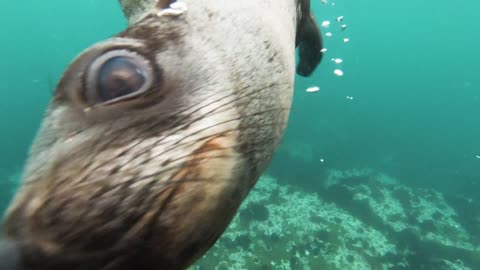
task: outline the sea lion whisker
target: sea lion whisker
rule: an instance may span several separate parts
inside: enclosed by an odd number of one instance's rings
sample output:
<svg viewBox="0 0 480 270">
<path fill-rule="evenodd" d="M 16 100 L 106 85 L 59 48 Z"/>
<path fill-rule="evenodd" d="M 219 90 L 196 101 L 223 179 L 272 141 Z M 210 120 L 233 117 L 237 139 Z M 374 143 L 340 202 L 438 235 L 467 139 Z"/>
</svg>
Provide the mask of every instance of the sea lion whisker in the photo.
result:
<svg viewBox="0 0 480 270">
<path fill-rule="evenodd" d="M 183 128 L 194 123 L 205 118 L 207 116 L 211 116 L 220 106 L 213 109 L 205 114 L 200 116 L 185 124 L 181 125 L 174 129 L 168 134 L 164 135 L 161 140 L 157 141 L 153 146 L 160 146 L 164 139 L 173 134 L 177 131 Z M 200 110 L 205 107 L 222 100 L 232 95 L 230 94 L 217 99 L 206 104 L 201 107 L 195 109 L 188 115 L 171 124 L 172 125 L 178 124 L 178 122 L 181 122 Z M 258 95 L 258 92 L 270 89 L 271 87 L 278 86 L 278 84 L 268 84 L 270 85 L 260 88 L 254 92 L 239 96 L 235 101 L 231 101 L 225 104 L 231 104 L 237 100 L 248 97 L 255 94 Z M 137 142 L 121 152 L 119 155 L 122 155 L 127 153 L 132 149 L 136 147 L 145 140 L 138 140 Z M 150 130 L 154 129 L 158 125 L 155 121 L 154 124 L 150 125 L 144 132 L 145 133 Z M 136 158 L 141 155 L 145 153 L 145 151 L 138 151 L 138 153 L 132 158 Z M 145 146 L 143 150 L 149 150 L 152 146 Z M 100 148 L 95 150 L 91 152 L 96 153 L 101 152 Z M 117 132 L 119 138 L 124 132 Z M 98 164 L 96 169 L 100 168 L 104 164 Z M 110 138 L 109 142 L 110 141 L 115 141 L 115 138 Z M 92 159 L 96 157 L 92 154 L 90 157 Z M 250 115 L 244 115 L 244 117 L 248 117 Z M 241 116 L 240 118 L 232 120 L 240 120 Z M 105 137 L 105 133 L 101 135 Z M 105 148 L 109 144 L 105 144 Z M 127 127 L 126 130 L 132 127 Z M 105 140 L 99 140 L 100 142 Z M 90 164 L 91 162 L 85 163 Z M 128 162 L 132 160 L 126 161 Z M 228 121 L 224 122 L 227 123 Z"/>
<path fill-rule="evenodd" d="M 206 158 L 195 158 L 169 167 L 163 168 L 159 171 L 146 175 L 136 178 L 135 179 L 134 183 L 135 185 L 139 183 L 143 180 L 148 179 L 153 177 L 157 177 L 170 171 L 178 169 L 184 169 L 190 167 L 188 166 L 193 166 L 201 164 Z M 85 182 L 75 186 L 76 189 L 92 185 L 99 183 L 103 183 L 104 179 L 94 180 Z M 164 180 L 160 182 L 155 178 L 150 180 L 159 184 L 168 184 L 169 179 Z M 114 188 L 118 185 L 125 184 L 126 180 L 121 182 L 113 183 L 109 188 Z M 209 157 L 209 159 L 220 158 L 225 158 L 230 156 L 224 155 L 215 156 Z M 134 182 L 129 182 L 131 184 Z"/>
<path fill-rule="evenodd" d="M 98 202 L 98 199 L 110 191 L 116 188 L 116 186 L 120 186 L 120 188 L 117 194 L 121 195 L 121 198 L 118 198 L 120 201 L 124 199 L 126 194 L 128 195 L 129 194 L 125 191 L 135 182 L 136 178 L 134 175 L 127 180 L 116 184 L 110 183 L 110 185 L 99 185 L 102 187 L 94 193 L 86 200 L 88 204 L 89 203 L 92 204 L 92 208 L 95 208 L 95 202 L 99 203 Z M 86 214 L 86 213 L 90 211 L 90 208 L 85 208 L 83 212 L 84 213 L 79 213 L 77 220 L 77 222 L 79 222 L 83 219 Z M 142 199 L 146 199 L 146 197 L 142 197 Z M 76 186 L 77 189 L 80 186 Z"/>
<path fill-rule="evenodd" d="M 246 94 L 238 96 L 233 100 L 230 101 L 224 104 L 221 104 L 202 115 L 198 116 L 195 120 L 199 120 L 203 119 L 207 116 L 211 116 L 212 114 L 210 113 L 216 112 L 218 109 L 230 104 L 234 104 L 240 100 L 247 97 L 254 95 L 258 95 L 259 93 L 260 92 L 271 89 L 274 86 L 279 86 L 282 84 L 276 84 L 274 83 L 267 86 L 256 89 L 255 91 L 249 92 Z M 202 109 L 220 101 L 224 99 L 236 95 L 233 93 L 228 95 L 227 95 L 212 101 L 199 107 L 195 109 L 192 113 L 196 113 L 200 111 Z M 176 132 L 176 131 L 181 129 L 185 127 L 184 126 L 180 126 L 173 130 L 172 129 L 172 133 Z M 245 89 L 250 87 L 252 86 L 247 86 L 243 89 L 239 89 L 240 92 L 245 90 Z M 189 125 L 193 122 L 189 122 L 185 124 L 183 125 Z M 202 104 L 201 103 L 197 105 L 199 106 Z"/>
<path fill-rule="evenodd" d="M 207 179 L 200 177 L 186 177 L 178 179 L 171 179 L 162 184 L 162 186 L 156 193 L 151 195 L 151 202 L 149 209 L 146 213 L 142 214 L 135 218 L 137 221 L 133 222 L 132 225 L 118 241 L 117 239 L 117 243 L 131 243 L 134 238 L 138 238 L 138 236 L 143 228 L 147 227 L 148 224 L 156 221 L 166 207 L 171 198 L 175 195 L 178 189 L 178 185 L 183 183 L 203 181 Z M 151 193 L 150 185 L 159 184 L 155 181 L 151 181 L 146 183 L 141 190 L 145 193 Z M 166 193 L 164 192 L 169 192 L 165 199 L 159 200 L 158 198 Z M 135 196 L 138 198 L 146 197 L 148 196 Z M 111 222 L 116 223 L 116 220 L 112 220 Z M 156 206 L 154 205 L 160 203 L 161 205 Z M 106 226 L 109 224 L 104 224 L 102 226 Z"/>
<path fill-rule="evenodd" d="M 96 155 L 93 153 L 97 153 L 101 152 L 106 149 L 109 144 L 105 142 L 116 140 L 124 134 L 123 132 L 116 133 L 118 134 L 113 137 L 115 138 L 109 138 L 109 140 L 106 139 L 106 137 L 111 134 L 106 133 L 108 132 L 104 132 L 99 135 L 101 136 L 99 140 L 96 140 L 93 144 L 91 149 L 89 149 L 92 154 L 89 155 L 89 162 L 85 162 L 84 164 L 85 164 L 82 169 L 85 170 L 88 168 L 89 164 L 92 164 L 94 159 L 96 158 Z M 115 119 L 114 118 L 113 123 L 109 124 L 109 128 L 106 130 L 111 130 L 115 125 L 119 119 Z"/>
<path fill-rule="evenodd" d="M 126 126 L 120 129 L 117 129 L 113 137 L 111 137 L 107 140 L 101 139 L 96 141 L 96 142 L 93 146 L 92 153 L 96 153 L 101 151 L 106 148 L 108 148 L 109 142 L 113 142 L 124 136 L 125 132 L 131 130 L 131 126 Z M 139 133 L 139 137 L 146 134 L 146 133 L 155 129 L 160 125 L 163 124 L 163 121 L 152 121 L 149 126 Z M 192 112 L 180 119 L 169 124 L 169 126 L 166 126 L 165 129 L 169 130 L 173 127 L 178 126 L 183 120 L 188 118 L 191 115 L 195 113 L 201 109 L 199 109 Z M 127 153 L 130 150 L 136 147 L 145 140 L 138 140 L 136 144 L 131 145 L 128 149 L 126 149 L 119 154 L 120 155 Z M 189 110 L 193 107 L 188 107 L 190 108 L 186 108 L 179 112 L 180 115 Z M 110 129 L 115 126 L 116 121 L 119 121 L 119 119 L 114 119 L 114 123 L 110 123 Z M 204 98 L 204 100 L 208 100 L 212 96 L 216 96 L 213 94 Z M 106 132 L 101 134 L 102 137 L 107 136 Z M 95 158 L 95 155 L 90 155 L 91 160 Z M 232 96 L 230 94 L 225 97 Z M 102 167 L 102 164 L 97 165 Z M 198 90 L 202 90 L 199 87 Z M 99 148 L 95 148 L 97 145 Z M 137 125 L 139 123 L 134 123 Z M 166 136 L 170 135 L 171 133 L 167 135 Z M 89 164 L 90 162 L 85 163 Z"/>
<path fill-rule="evenodd" d="M 199 110 L 209 106 L 220 101 L 224 100 L 224 99 L 232 96 L 236 96 L 236 98 L 223 104 L 221 104 L 209 112 L 213 112 L 225 105 L 234 104 L 238 101 L 244 98 L 246 98 L 252 96 L 258 96 L 260 92 L 264 91 L 269 90 L 275 86 L 281 86 L 281 84 L 277 84 L 273 83 L 268 85 L 264 87 L 258 88 L 251 92 L 247 92 L 246 94 L 238 95 L 237 96 L 234 92 L 230 94 L 214 100 L 202 106 L 197 108 L 193 107 L 196 110 L 193 112 L 198 112 Z M 210 114 L 207 113 L 199 117 L 204 117 Z M 239 89 L 240 92 L 246 89 Z M 245 88 L 252 87 L 250 86 L 246 86 Z M 198 105 L 202 105 L 200 102 Z"/>
<path fill-rule="evenodd" d="M 260 114 L 269 112 L 277 110 L 281 111 L 287 109 L 285 108 L 275 109 L 259 112 L 255 114 L 244 115 L 238 118 L 226 120 L 209 126 L 195 132 L 188 135 L 190 136 L 202 132 L 215 127 L 222 124 L 228 123 L 233 121 L 237 121 L 247 117 L 254 116 Z M 207 139 L 212 136 L 219 135 L 214 133 L 213 135 L 209 135 L 204 137 L 200 137 L 193 142 L 187 142 L 186 144 L 182 144 L 183 139 L 189 138 L 188 136 L 182 137 L 178 141 L 174 142 L 171 148 L 167 149 L 163 152 L 152 157 L 146 160 L 150 160 L 164 154 L 170 150 L 174 150 L 178 145 L 184 145 Z M 128 163 L 142 155 L 146 153 L 146 151 L 141 151 L 136 154 L 132 156 L 129 160 L 125 161 L 124 164 Z M 162 145 L 162 140 L 159 140 L 152 145 L 148 147 L 144 147 L 144 150 L 149 150 L 153 147 Z M 235 131 L 238 129 L 227 129 L 226 132 Z M 192 122 L 188 124 L 193 124 Z M 280 122 L 276 124 L 281 124 Z"/>
<path fill-rule="evenodd" d="M 145 161 L 149 161 L 159 157 L 169 152 L 174 150 L 179 147 L 196 143 L 198 141 L 206 140 L 209 138 L 217 136 L 221 134 L 222 133 L 210 135 L 196 139 L 193 141 L 189 141 L 176 144 L 172 147 L 160 153 L 146 159 Z M 277 122 L 273 123 L 267 124 L 262 124 L 261 126 L 275 126 L 279 124 L 280 124 L 280 122 Z M 237 130 L 239 129 L 236 128 L 232 129 L 228 129 L 223 132 L 226 133 L 234 131 L 239 131 Z M 257 128 L 258 128 L 260 125 L 253 125 L 255 126 L 250 126 L 244 129 Z M 188 157 L 188 155 L 185 155 L 185 156 L 177 158 L 178 159 L 168 160 L 171 162 L 175 161 L 175 160 L 183 158 Z M 129 160 L 130 162 L 133 160 Z"/>
<path fill-rule="evenodd" d="M 154 176 L 159 176 L 163 174 L 176 169 L 185 168 L 189 166 L 197 165 L 201 162 L 205 160 L 205 158 L 199 158 L 195 159 L 191 159 L 187 161 L 164 168 L 157 172 L 138 178 L 133 177 L 126 181 L 117 184 L 130 184 L 134 183 L 137 184 L 142 180 L 150 178 Z M 89 185 L 99 182 L 103 181 L 103 179 L 95 181 L 84 183 L 75 186 L 74 188 L 80 188 L 85 185 Z M 273 138 L 267 138 L 261 141 L 255 142 L 248 143 L 252 146 L 259 144 L 262 144 Z M 169 161 L 172 163 L 176 161 L 182 160 L 190 156 L 190 154 L 188 154 Z M 232 145 L 227 146 L 224 148 L 232 148 L 241 147 L 245 143 L 240 143 Z M 217 151 L 216 149 L 207 149 L 197 153 L 200 154 Z M 220 158 L 225 158 L 225 155 L 219 155 L 215 156 L 208 157 L 209 159 Z M 217 136 L 222 134 L 215 134 L 202 138 L 206 139 Z M 153 181 L 148 184 L 153 183 L 158 183 L 157 179 L 150 179 Z M 267 126 L 269 125 L 274 126 L 279 123 L 273 123 L 269 124 L 263 124 Z M 149 159 L 153 159 L 167 152 L 164 152 Z M 250 126 L 246 128 L 258 128 L 258 126 Z M 114 184 L 111 188 L 115 187 L 116 184 Z M 233 132 L 237 129 L 232 129 Z M 165 180 L 163 183 L 167 183 Z"/>
<path fill-rule="evenodd" d="M 182 117 L 171 123 L 165 129 L 170 131 L 169 133 L 165 134 L 163 138 L 167 138 L 169 136 L 182 129 L 187 125 L 191 124 L 191 122 L 186 124 L 180 125 L 180 124 L 205 107 L 229 97 L 233 96 L 235 94 L 231 93 L 224 96 L 218 98 L 206 104 L 202 105 L 202 102 L 211 98 L 211 96 L 206 96 L 203 100 L 191 107 L 182 110 L 177 114 L 181 115 L 185 112 L 194 109 L 192 111 Z M 98 140 L 97 144 L 101 144 L 101 142 L 110 141 L 115 141 L 122 136 L 123 136 L 124 132 L 130 130 L 132 126 L 128 126 L 121 129 L 117 130 L 116 135 L 108 140 Z M 139 137 L 156 128 L 164 122 L 160 121 L 154 121 L 153 123 L 141 132 L 139 133 Z M 140 144 L 145 140 L 138 140 L 135 144 L 131 145 L 128 149 L 125 149 L 121 154 L 129 153 L 128 152 Z M 260 92 L 265 90 L 277 84 L 268 84 L 270 85 L 260 88 L 252 93 L 248 93 L 246 96 Z M 252 86 L 245 86 L 237 91 L 243 92 L 247 88 Z M 94 149 L 92 152 L 97 153 L 99 149 Z M 106 137 L 106 132 L 101 135 Z M 109 145 L 105 142 L 105 146 Z M 93 154 L 90 158 L 94 158 Z M 204 115 L 199 118 L 205 117 Z M 116 118 L 115 121 L 119 121 Z M 113 124 L 110 126 L 114 126 Z M 98 166 L 102 166 L 101 164 Z M 162 140 L 158 141 L 161 142 Z"/>
<path fill-rule="evenodd" d="M 194 121 L 201 120 L 208 116 L 212 116 L 235 108 L 241 107 L 241 105 L 246 104 L 251 101 L 257 99 L 262 99 L 262 97 L 258 95 L 258 91 L 256 92 L 250 93 L 236 97 L 237 98 L 233 100 L 223 104 L 221 104 L 202 115 L 198 116 L 196 119 L 192 119 L 191 122 L 185 123 L 184 126 L 179 126 L 176 130 L 182 129 L 185 126 L 191 125 Z M 253 96 L 252 98 L 247 100 L 244 103 L 238 102 L 242 99 L 250 97 Z M 275 86 L 273 85 L 260 89 L 259 91 L 270 89 L 269 87 Z M 218 100 L 205 105 L 204 108 L 205 107 L 209 106 L 214 103 L 218 102 Z M 228 105 L 233 105 L 230 107 L 223 107 Z M 201 107 L 196 111 L 198 111 L 204 107 Z M 218 110 L 221 109 L 223 110 Z"/>
<path fill-rule="evenodd" d="M 143 176 L 135 180 L 136 184 L 145 179 L 151 178 L 155 176 L 159 176 L 162 174 L 175 169 L 186 168 L 189 166 L 197 165 L 206 159 L 203 157 L 200 158 L 194 158 L 176 165 L 165 168 L 159 171 L 149 175 Z M 271 139 L 272 138 L 265 138 L 267 139 L 261 141 L 255 142 L 248 143 L 252 146 L 256 145 L 260 145 Z M 225 148 L 235 148 L 244 145 L 244 143 L 233 144 L 235 145 L 226 146 Z M 228 157 L 224 155 L 218 155 L 216 156 L 209 156 L 208 159 L 223 158 Z M 209 149 L 199 152 L 200 153 L 205 153 L 217 151 L 216 149 Z M 189 156 L 191 155 L 187 155 L 183 157 L 184 158 Z M 182 160 L 182 158 L 180 158 L 176 159 L 178 160 Z M 211 135 L 213 136 L 209 136 L 209 137 L 213 137 L 216 135 Z M 172 162 L 177 161 L 172 159 Z M 255 127 L 248 127 L 251 128 L 257 128 Z M 196 162 L 194 161 L 198 161 L 198 163 Z M 274 125 L 276 124 L 271 124 Z M 166 180 L 169 181 L 171 180 Z"/>
<path fill-rule="evenodd" d="M 231 122 L 240 120 L 244 118 L 249 117 L 268 112 L 285 110 L 285 108 L 276 108 L 278 109 L 273 109 L 260 112 L 253 114 L 244 115 L 241 117 L 220 122 L 201 129 L 181 138 L 175 142 L 173 142 L 171 147 L 166 149 L 163 151 L 149 158 L 145 159 L 145 161 L 149 161 L 159 157 L 167 153 L 176 149 L 177 147 L 195 143 L 199 141 L 205 140 L 212 137 L 220 135 L 221 134 L 211 134 L 203 137 L 197 138 L 193 141 L 184 142 L 185 139 L 189 138 L 189 136 L 195 135 L 199 133 L 215 127 L 219 125 Z M 150 150 L 152 148 L 148 148 L 144 147 L 145 151 L 140 152 L 133 156 L 122 164 L 127 164 L 142 155 L 146 153 L 146 150 Z M 234 131 L 238 131 L 238 128 L 233 128 L 231 129 L 226 129 L 221 133 L 226 133 Z M 266 126 L 284 123 L 286 121 L 280 121 L 282 122 L 277 122 L 269 124 L 267 123 L 262 124 L 262 126 Z M 256 128 L 259 126 L 250 126 L 245 129 L 252 128 Z M 153 145 L 158 146 L 162 144 L 160 144 L 156 143 Z"/>
<path fill-rule="evenodd" d="M 212 137 L 219 135 L 220 134 L 214 134 L 206 136 L 197 139 L 193 141 L 189 141 L 185 142 L 185 139 L 189 138 L 189 136 L 182 137 L 172 145 L 172 147 L 166 149 L 160 153 L 156 155 L 145 160 L 145 162 L 152 160 L 161 156 L 171 151 L 175 150 L 179 146 L 191 144 L 201 140 L 205 140 Z M 273 110 L 268 110 L 266 111 L 258 112 L 254 114 L 243 115 L 243 116 L 238 118 L 220 122 L 197 131 L 189 134 L 191 136 L 219 125 L 232 121 L 240 120 L 244 118 L 264 113 L 270 112 Z M 88 181 L 85 181 L 92 175 L 89 173 L 84 176 L 81 180 L 77 181 L 78 185 L 72 186 L 75 188 L 79 188 Z M 56 189 L 62 186 L 58 183 L 54 185 L 51 183 L 50 192 L 54 192 Z M 138 153 L 137 155 L 127 160 L 122 164 L 127 164 L 140 156 Z M 95 168 L 88 170 L 92 173 L 102 167 L 99 165 Z M 223 131 L 226 132 L 236 131 L 239 129 L 234 128 Z M 275 123 L 267 124 L 265 123 L 261 126 L 266 126 L 271 125 L 280 124 L 282 123 Z M 245 129 L 253 128 L 257 128 L 260 126 L 250 126 Z M 60 160 L 56 162 L 66 162 L 66 160 Z M 275 109 L 278 110 L 283 110 L 286 108 Z M 65 181 L 69 181 L 69 179 L 64 179 Z M 32 180 L 30 184 L 34 183 Z M 156 145 L 160 145 L 157 142 Z M 119 166 L 122 167 L 122 165 Z"/>
<path fill-rule="evenodd" d="M 197 113 L 202 109 L 220 101 L 224 99 L 236 95 L 233 93 L 229 94 L 221 97 L 211 101 L 206 104 L 202 104 L 202 102 L 209 99 L 208 97 L 191 107 L 184 110 L 187 111 L 193 109 L 192 111 L 183 117 L 172 123 L 171 126 L 177 126 L 175 129 L 171 129 L 170 133 L 165 134 L 164 137 L 165 138 L 173 134 L 189 125 L 195 122 L 191 121 L 181 125 L 179 124 L 181 123 L 189 118 L 196 113 Z M 281 85 L 273 83 L 266 86 L 258 89 L 252 92 L 238 97 L 233 101 L 229 102 L 225 104 L 230 104 L 242 98 L 247 97 L 253 95 L 258 95 L 258 91 L 259 92 L 270 89 L 272 86 L 276 86 Z M 200 120 L 210 115 L 209 113 L 213 112 L 219 108 L 218 106 L 210 111 L 198 117 L 193 120 Z M 242 92 L 247 88 L 252 86 L 247 86 L 238 90 L 238 91 Z M 166 128 L 170 130 L 170 127 Z M 140 144 L 143 141 L 139 141 Z M 163 141 L 158 141 L 161 142 Z"/>
<path fill-rule="evenodd" d="M 168 160 L 171 163 L 188 157 L 192 155 L 190 154 L 185 154 L 187 155 L 177 157 L 177 158 Z M 169 151 L 166 151 L 146 159 L 147 162 L 154 159 L 159 157 L 165 154 Z M 219 151 L 216 149 L 208 149 L 199 152 L 195 152 L 195 154 L 202 154 L 210 152 Z M 230 148 L 239 147 L 243 145 L 245 143 L 242 143 L 238 144 L 228 145 L 224 146 L 225 149 Z M 181 144 L 176 145 L 177 147 L 195 143 L 195 141 L 193 142 L 184 142 Z M 218 135 L 222 135 L 219 133 L 202 138 L 202 140 L 217 136 Z M 270 124 L 264 124 L 261 126 L 276 126 L 280 123 L 272 123 Z M 258 128 L 258 126 L 249 126 L 251 127 L 247 127 L 247 129 L 252 128 Z M 238 129 L 233 129 L 229 130 L 226 130 L 227 134 L 230 131 L 235 131 Z M 168 149 L 171 150 L 175 150 L 175 148 L 173 149 Z M 263 141 L 261 142 L 266 142 L 267 140 Z"/>
<path fill-rule="evenodd" d="M 219 126 L 219 125 L 237 121 L 241 120 L 248 117 L 260 115 L 273 112 L 279 112 L 287 110 L 289 110 L 289 108 L 285 108 L 279 107 L 278 108 L 274 108 L 253 113 L 240 116 L 239 117 L 226 120 L 216 123 L 200 129 L 198 130 L 193 131 L 187 135 L 174 142 L 174 144 L 177 144 L 190 137 L 190 136 L 198 134 L 212 128 Z"/>
<path fill-rule="evenodd" d="M 189 165 L 198 165 L 199 163 L 193 162 L 198 160 L 196 159 L 190 159 L 189 161 L 183 162 L 174 166 L 167 167 L 162 169 L 161 171 L 138 178 L 132 177 L 128 180 L 117 184 L 127 184 L 138 183 L 145 178 L 156 176 L 163 174 L 175 169 L 185 168 Z M 91 182 L 81 183 L 78 185 L 76 185 L 72 188 L 80 188 L 85 185 L 90 185 L 96 182 L 100 182 L 104 181 L 103 179 Z M 189 154 L 182 156 L 175 158 L 177 159 L 170 160 L 170 163 L 187 158 L 191 155 Z M 221 133 L 217 133 L 201 138 L 201 140 L 206 140 L 216 136 L 221 135 Z M 147 162 L 156 158 L 168 152 L 166 151 L 145 160 Z M 267 139 L 254 143 L 250 142 L 250 146 L 251 145 L 261 144 L 272 138 L 267 138 Z M 227 146 L 224 148 L 232 148 L 239 147 L 243 145 L 243 143 Z M 198 154 L 216 151 L 216 149 L 208 149 L 198 153 Z M 264 124 L 261 126 L 274 126 L 280 123 L 272 123 L 270 124 Z M 223 157 L 226 156 L 213 156 L 207 158 L 211 159 Z M 246 129 L 260 127 L 255 125 L 247 127 Z M 202 161 L 206 158 L 199 158 L 198 161 Z M 129 159 L 125 164 L 132 161 L 134 159 Z M 193 143 L 191 142 L 185 142 L 182 144 Z M 233 129 L 229 131 L 235 131 L 238 129 Z M 112 185 L 111 188 L 115 187 L 115 185 Z M 156 179 L 152 182 L 157 182 Z M 168 150 L 174 150 L 173 148 Z M 176 147 L 181 146 L 180 144 Z"/>
</svg>

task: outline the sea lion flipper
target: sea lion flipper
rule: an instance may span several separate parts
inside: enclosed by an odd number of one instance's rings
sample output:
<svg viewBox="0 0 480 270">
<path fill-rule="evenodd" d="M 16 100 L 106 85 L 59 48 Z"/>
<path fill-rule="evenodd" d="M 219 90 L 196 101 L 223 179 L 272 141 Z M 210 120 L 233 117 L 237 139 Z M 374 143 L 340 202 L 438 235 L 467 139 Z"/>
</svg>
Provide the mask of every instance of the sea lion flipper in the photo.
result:
<svg viewBox="0 0 480 270">
<path fill-rule="evenodd" d="M 322 50 L 323 46 L 323 43 L 320 31 L 312 15 L 310 14 L 301 20 L 297 34 L 297 43 L 299 50 L 299 62 L 297 68 L 297 74 L 305 77 L 311 75 L 320 62 L 322 58 L 323 54 Z"/>
</svg>

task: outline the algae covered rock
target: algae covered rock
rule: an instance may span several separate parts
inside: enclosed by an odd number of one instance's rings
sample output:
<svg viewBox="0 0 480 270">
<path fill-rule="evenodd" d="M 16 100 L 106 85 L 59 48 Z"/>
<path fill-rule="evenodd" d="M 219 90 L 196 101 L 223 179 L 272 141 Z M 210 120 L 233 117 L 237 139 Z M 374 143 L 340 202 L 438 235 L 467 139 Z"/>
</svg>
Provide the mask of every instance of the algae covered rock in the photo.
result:
<svg viewBox="0 0 480 270">
<path fill-rule="evenodd" d="M 480 269 L 480 244 L 472 239 L 473 231 L 468 229 L 464 222 L 466 213 L 457 211 L 442 193 L 429 189 L 415 189 L 402 185 L 383 174 L 364 169 L 345 172 L 332 172 L 333 175 L 340 176 L 327 187 L 324 193 L 327 201 L 332 202 L 352 215 L 382 232 L 396 247 L 397 253 L 407 260 L 409 269 Z M 480 218 L 480 211 L 476 211 L 477 218 Z M 453 264 L 458 268 L 452 268 Z"/>
<path fill-rule="evenodd" d="M 210 251 L 193 269 L 360 269 L 369 269 L 375 258 L 380 258 L 389 254 L 395 254 L 395 246 L 389 242 L 380 232 L 368 226 L 345 211 L 333 204 L 324 202 L 317 194 L 309 194 L 299 191 L 292 187 L 279 185 L 275 179 L 267 177 L 263 177 L 247 199 L 227 231 Z M 255 213 L 251 208 L 260 202 L 268 211 L 268 215 Z M 249 217 L 249 222 L 241 221 Z M 266 210 L 256 210 L 262 212 Z"/>
<path fill-rule="evenodd" d="M 448 199 L 442 194 L 433 190 L 411 188 L 400 184 L 394 179 L 383 174 L 367 169 L 357 169 L 345 171 L 330 171 L 323 192 L 307 192 L 293 186 L 280 184 L 272 177 L 264 176 L 247 198 L 228 229 L 211 250 L 192 269 L 325 269 L 329 270 L 426 269 L 455 270 L 460 269 L 480 269 L 480 244 L 476 242 L 471 230 L 476 228 L 473 221 L 480 217 L 480 211 L 469 210 L 470 217 L 466 218 L 458 210 L 468 207 L 468 203 L 459 199 Z"/>
</svg>

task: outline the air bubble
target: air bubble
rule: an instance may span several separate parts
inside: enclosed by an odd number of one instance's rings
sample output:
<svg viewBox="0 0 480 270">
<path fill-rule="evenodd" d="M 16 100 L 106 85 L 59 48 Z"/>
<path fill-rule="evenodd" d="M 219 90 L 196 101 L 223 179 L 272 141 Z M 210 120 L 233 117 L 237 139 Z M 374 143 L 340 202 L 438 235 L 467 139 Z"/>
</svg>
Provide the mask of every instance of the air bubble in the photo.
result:
<svg viewBox="0 0 480 270">
<path fill-rule="evenodd" d="M 337 64 L 340 64 L 344 61 L 342 59 L 338 58 L 334 58 L 331 60 Z"/>
<path fill-rule="evenodd" d="M 169 8 L 160 10 L 157 14 L 157 16 L 179 16 L 183 14 L 187 11 L 187 6 L 185 2 L 179 1 L 173 2 L 175 3 L 170 4 Z"/>
<path fill-rule="evenodd" d="M 332 35 L 332 33 L 330 32 L 328 32 L 324 35 L 327 37 L 331 37 Z"/>
<path fill-rule="evenodd" d="M 307 88 L 306 91 L 307 92 L 311 93 L 319 91 L 321 89 L 317 86 L 314 86 Z"/>
<path fill-rule="evenodd" d="M 339 69 L 335 69 L 333 72 L 335 75 L 340 77 L 344 75 L 344 72 L 343 71 Z"/>
</svg>

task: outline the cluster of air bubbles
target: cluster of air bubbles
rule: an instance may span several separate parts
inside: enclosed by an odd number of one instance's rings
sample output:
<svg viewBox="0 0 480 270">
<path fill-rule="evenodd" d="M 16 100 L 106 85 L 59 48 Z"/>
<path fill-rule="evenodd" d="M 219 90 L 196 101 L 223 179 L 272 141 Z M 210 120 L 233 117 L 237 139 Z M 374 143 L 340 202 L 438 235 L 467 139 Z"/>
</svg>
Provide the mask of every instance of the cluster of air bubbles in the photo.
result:
<svg viewBox="0 0 480 270">
<path fill-rule="evenodd" d="M 328 4 L 328 0 L 322 0 L 320 1 L 324 4 Z M 333 2 L 330 4 L 333 6 L 335 6 L 335 3 Z"/>
<path fill-rule="evenodd" d="M 326 29 L 327 30 L 324 34 L 326 38 L 330 38 L 334 35 L 332 30 L 335 30 L 335 28 L 332 29 L 332 27 L 338 27 L 340 33 L 343 33 L 347 28 L 347 24 L 344 23 L 344 16 L 339 16 L 337 17 L 336 17 L 334 22 L 337 23 L 333 26 L 333 22 L 329 20 L 325 20 L 321 23 L 321 27 Z M 333 73 L 335 75 L 339 77 L 343 76 L 345 74 L 344 73 L 339 67 L 335 67 Z M 337 65 L 343 64 L 343 60 L 339 58 L 332 58 L 333 63 Z M 343 43 L 347 43 L 351 41 L 350 40 L 349 38 L 344 37 L 343 39 L 342 37 Z M 324 4 L 329 4 L 329 0 L 322 0 L 320 1 Z M 324 54 L 327 50 L 325 47 L 322 51 Z M 336 4 L 332 2 L 331 5 L 332 5 Z"/>
<path fill-rule="evenodd" d="M 333 41 L 335 35 L 344 35 L 347 25 L 345 22 L 345 17 L 343 16 L 332 17 L 331 20 L 325 20 L 320 23 L 320 25 L 323 31 L 321 31 L 326 38 Z M 343 59 L 338 57 L 332 57 L 331 60 L 334 66 L 333 69 L 333 76 L 340 77 L 344 76 L 344 72 L 342 69 Z M 306 92 L 311 93 L 317 92 L 321 89 L 317 86 L 307 87 Z M 321 0 L 322 4 L 331 6 L 335 6 L 335 2 L 328 0 Z M 351 42 L 349 38 L 340 36 L 340 42 L 345 43 Z M 325 54 L 327 52 L 327 48 L 324 48 L 320 51 Z M 347 95 L 347 99 L 353 100 L 353 97 Z"/>
<path fill-rule="evenodd" d="M 337 23 L 341 23 L 343 20 L 344 16 L 340 16 L 336 18 Z M 341 24 L 340 27 L 341 31 L 344 31 L 347 27 L 347 25 L 345 24 Z"/>
</svg>

